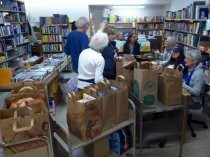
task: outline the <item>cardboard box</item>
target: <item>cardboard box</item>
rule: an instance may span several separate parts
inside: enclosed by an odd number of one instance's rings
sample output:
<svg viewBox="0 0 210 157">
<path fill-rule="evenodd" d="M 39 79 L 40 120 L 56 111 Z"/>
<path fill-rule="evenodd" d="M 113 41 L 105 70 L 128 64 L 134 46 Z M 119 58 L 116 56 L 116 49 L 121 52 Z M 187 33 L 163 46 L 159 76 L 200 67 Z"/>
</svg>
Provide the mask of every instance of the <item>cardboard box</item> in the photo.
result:
<svg viewBox="0 0 210 157">
<path fill-rule="evenodd" d="M 86 151 L 89 157 L 108 157 L 110 154 L 109 141 L 107 137 L 100 139 L 93 143 L 88 145 L 88 146 L 85 147 L 85 151 Z"/>
</svg>

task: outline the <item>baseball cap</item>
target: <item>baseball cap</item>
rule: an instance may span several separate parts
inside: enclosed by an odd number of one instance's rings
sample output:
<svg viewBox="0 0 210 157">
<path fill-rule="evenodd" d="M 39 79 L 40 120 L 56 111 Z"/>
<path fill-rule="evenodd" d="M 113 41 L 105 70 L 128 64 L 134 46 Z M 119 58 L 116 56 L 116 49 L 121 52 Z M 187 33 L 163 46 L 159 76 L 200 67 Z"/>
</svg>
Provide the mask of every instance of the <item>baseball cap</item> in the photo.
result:
<svg viewBox="0 0 210 157">
<path fill-rule="evenodd" d="M 173 49 L 173 52 L 177 53 L 175 52 L 183 53 L 184 51 L 183 47 L 179 46 L 175 46 Z"/>
</svg>

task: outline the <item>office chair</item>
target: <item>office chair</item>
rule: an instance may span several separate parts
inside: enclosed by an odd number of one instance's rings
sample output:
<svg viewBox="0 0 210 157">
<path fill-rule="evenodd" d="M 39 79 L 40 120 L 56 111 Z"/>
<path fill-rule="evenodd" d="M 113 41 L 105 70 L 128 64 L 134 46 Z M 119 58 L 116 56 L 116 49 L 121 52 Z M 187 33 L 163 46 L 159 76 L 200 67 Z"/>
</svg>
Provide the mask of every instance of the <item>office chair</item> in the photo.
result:
<svg viewBox="0 0 210 157">
<path fill-rule="evenodd" d="M 192 137 L 196 137 L 196 134 L 194 129 L 192 125 L 192 123 L 198 124 L 203 126 L 204 129 L 207 129 L 208 128 L 208 124 L 207 126 L 206 121 L 209 119 L 210 115 L 210 103 L 209 101 L 205 102 L 205 98 L 207 95 L 208 90 L 208 86 L 206 86 L 204 92 L 202 96 L 202 104 L 201 108 L 195 109 L 190 109 L 190 113 L 188 117 L 188 122 L 187 120 L 188 124 L 189 128 L 190 128 L 191 134 Z"/>
</svg>

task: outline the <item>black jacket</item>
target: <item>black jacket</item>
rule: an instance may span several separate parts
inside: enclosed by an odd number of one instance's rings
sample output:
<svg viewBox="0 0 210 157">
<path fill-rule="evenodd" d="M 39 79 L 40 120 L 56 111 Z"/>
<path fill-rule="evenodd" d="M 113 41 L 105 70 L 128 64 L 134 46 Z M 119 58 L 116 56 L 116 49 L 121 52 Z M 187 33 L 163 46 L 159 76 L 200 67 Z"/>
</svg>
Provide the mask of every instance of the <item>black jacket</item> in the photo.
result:
<svg viewBox="0 0 210 157">
<path fill-rule="evenodd" d="M 104 78 L 111 79 L 115 79 L 116 75 L 116 64 L 114 56 L 115 54 L 115 50 L 117 50 L 116 47 L 116 42 L 112 41 L 114 42 L 109 42 L 109 44 L 104 49 L 102 52 L 102 56 L 104 57 L 105 61 L 105 65 L 103 74 Z"/>
<path fill-rule="evenodd" d="M 132 50 L 132 54 L 129 46 L 129 43 L 125 43 L 123 49 L 123 54 L 128 54 L 139 55 L 140 53 L 140 44 L 137 42 L 135 42 L 133 52 Z"/>
</svg>

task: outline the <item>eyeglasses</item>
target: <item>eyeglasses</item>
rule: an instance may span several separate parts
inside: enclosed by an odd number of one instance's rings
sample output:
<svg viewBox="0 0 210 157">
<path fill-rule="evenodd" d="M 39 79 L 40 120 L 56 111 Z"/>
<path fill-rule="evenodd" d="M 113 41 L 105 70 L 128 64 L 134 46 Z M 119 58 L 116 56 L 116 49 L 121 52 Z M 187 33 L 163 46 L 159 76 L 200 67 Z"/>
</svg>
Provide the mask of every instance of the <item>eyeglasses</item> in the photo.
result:
<svg viewBox="0 0 210 157">
<path fill-rule="evenodd" d="M 188 60 L 194 60 L 192 58 L 188 57 L 185 58 Z"/>
</svg>

